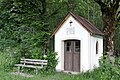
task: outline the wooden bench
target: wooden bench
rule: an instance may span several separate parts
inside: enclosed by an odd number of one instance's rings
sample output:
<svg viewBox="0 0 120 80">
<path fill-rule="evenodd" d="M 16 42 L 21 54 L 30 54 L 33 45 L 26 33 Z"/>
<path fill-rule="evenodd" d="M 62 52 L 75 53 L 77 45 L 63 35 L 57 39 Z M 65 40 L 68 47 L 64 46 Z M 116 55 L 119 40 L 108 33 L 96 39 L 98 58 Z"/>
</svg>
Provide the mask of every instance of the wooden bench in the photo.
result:
<svg viewBox="0 0 120 80">
<path fill-rule="evenodd" d="M 20 64 L 16 64 L 14 65 L 18 67 L 18 72 L 20 72 L 20 69 L 21 67 L 34 68 L 36 69 L 36 74 L 38 74 L 38 69 L 41 69 L 45 66 L 47 66 L 47 62 L 49 61 L 45 60 L 33 59 L 21 59 Z"/>
</svg>

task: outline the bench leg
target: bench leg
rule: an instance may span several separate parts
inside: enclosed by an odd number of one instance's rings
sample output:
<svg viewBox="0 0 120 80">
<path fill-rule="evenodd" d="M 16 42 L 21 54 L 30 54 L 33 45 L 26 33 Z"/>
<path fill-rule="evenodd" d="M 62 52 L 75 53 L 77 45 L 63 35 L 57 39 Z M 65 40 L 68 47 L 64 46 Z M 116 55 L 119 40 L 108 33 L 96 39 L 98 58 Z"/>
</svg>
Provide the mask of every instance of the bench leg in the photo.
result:
<svg viewBox="0 0 120 80">
<path fill-rule="evenodd" d="M 18 66 L 18 73 L 20 73 L 20 66 Z"/>
<path fill-rule="evenodd" d="M 38 69 L 36 69 L 36 76 L 38 73 Z"/>
</svg>

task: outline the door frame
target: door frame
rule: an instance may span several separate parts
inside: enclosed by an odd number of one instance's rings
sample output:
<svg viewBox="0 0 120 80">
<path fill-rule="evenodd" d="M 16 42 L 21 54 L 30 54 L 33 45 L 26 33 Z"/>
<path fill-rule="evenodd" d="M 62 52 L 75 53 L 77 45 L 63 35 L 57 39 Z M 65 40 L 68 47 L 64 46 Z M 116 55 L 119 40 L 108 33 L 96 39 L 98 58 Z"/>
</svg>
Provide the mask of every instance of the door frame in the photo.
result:
<svg viewBox="0 0 120 80">
<path fill-rule="evenodd" d="M 63 47 L 64 51 L 63 49 L 64 53 L 63 51 L 64 56 L 63 54 L 64 58 L 63 60 L 64 64 L 63 62 L 64 67 L 63 65 L 64 71 L 66 71 L 65 68 L 65 41 L 79 41 L 80 42 L 80 46 L 78 47 L 80 47 L 79 56 L 79 73 L 81 70 L 81 40 L 75 39 L 68 39 L 63 41 L 64 45 L 63 43 L 64 49 Z M 67 71 L 70 72 L 75 72 L 73 71 Z M 72 62 L 72 64 L 73 64 L 73 63 Z M 72 66 L 73 68 L 73 65 Z"/>
</svg>

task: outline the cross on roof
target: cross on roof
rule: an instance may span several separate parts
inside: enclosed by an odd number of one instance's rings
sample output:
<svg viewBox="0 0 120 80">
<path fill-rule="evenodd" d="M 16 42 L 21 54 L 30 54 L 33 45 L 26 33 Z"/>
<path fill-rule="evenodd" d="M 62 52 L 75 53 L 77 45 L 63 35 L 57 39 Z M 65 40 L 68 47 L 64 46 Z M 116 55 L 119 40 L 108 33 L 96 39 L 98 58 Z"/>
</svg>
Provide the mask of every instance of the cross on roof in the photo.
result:
<svg viewBox="0 0 120 80">
<path fill-rule="evenodd" d="M 70 26 L 72 26 L 73 21 L 72 23 L 71 19 L 69 23 L 70 23 Z"/>
</svg>

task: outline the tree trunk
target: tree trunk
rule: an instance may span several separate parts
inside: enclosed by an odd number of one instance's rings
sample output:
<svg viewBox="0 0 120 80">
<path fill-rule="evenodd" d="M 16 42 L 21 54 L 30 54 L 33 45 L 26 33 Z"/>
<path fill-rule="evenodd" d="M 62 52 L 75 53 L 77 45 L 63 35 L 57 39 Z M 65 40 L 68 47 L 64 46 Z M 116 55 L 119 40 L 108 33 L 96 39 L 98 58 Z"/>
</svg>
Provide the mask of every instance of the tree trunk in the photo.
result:
<svg viewBox="0 0 120 80">
<path fill-rule="evenodd" d="M 73 11 L 75 6 L 74 4 L 74 0 L 68 0 L 67 7 L 67 11 L 70 12 L 68 11 Z"/>
<path fill-rule="evenodd" d="M 116 15 L 120 13 L 117 13 L 117 11 L 120 5 L 120 0 L 93 0 L 96 2 L 100 5 L 102 13 L 103 20 L 104 24 L 104 32 L 105 40 L 104 47 L 105 45 L 105 50 L 107 53 L 109 57 L 111 63 L 114 64 L 115 58 L 114 59 L 115 54 L 114 51 L 115 53 L 114 49 L 115 43 L 114 37 L 115 39 L 115 27 L 117 26 L 116 22 L 117 24 L 117 19 Z"/>
<path fill-rule="evenodd" d="M 115 62 L 114 56 L 115 52 L 114 54 L 114 49 L 115 39 L 114 41 L 115 35 L 115 29 L 116 25 L 115 21 L 116 23 L 115 19 L 115 15 L 113 11 L 111 11 L 108 7 L 106 11 L 106 8 L 104 12 L 104 10 L 102 10 L 103 19 L 105 28 L 104 26 L 104 35 L 105 39 L 104 43 L 105 47 L 105 51 L 106 51 L 109 57 L 111 63 L 114 65 L 114 60 Z"/>
</svg>

